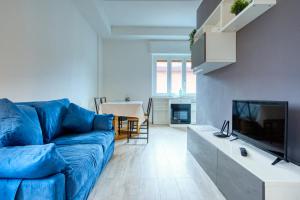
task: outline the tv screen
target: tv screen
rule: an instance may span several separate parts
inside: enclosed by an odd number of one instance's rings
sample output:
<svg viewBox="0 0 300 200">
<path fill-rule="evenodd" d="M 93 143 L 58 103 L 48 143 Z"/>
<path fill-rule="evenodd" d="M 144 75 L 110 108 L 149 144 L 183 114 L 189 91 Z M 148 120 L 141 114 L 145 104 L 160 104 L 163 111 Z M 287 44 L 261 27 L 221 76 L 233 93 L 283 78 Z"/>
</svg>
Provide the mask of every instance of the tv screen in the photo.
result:
<svg viewBox="0 0 300 200">
<path fill-rule="evenodd" d="M 288 106 L 288 102 L 278 102 L 256 101 L 233 101 L 232 112 L 232 126 L 233 134 L 239 138 L 245 140 L 262 149 L 269 152 L 282 159 L 286 159 L 286 147 Z"/>
</svg>

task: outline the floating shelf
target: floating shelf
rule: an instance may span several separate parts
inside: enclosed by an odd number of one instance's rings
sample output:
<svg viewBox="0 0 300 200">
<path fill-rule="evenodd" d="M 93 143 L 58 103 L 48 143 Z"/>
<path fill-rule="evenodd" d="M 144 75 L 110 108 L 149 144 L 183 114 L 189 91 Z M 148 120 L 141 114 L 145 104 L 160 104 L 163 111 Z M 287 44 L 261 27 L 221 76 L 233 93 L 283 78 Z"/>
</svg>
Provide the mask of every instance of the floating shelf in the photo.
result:
<svg viewBox="0 0 300 200">
<path fill-rule="evenodd" d="M 276 4 L 276 0 L 254 0 L 240 13 L 236 16 L 230 12 L 232 6 L 235 0 L 222 0 L 212 13 L 203 24 L 197 31 L 194 38 L 195 43 L 192 48 L 192 53 L 193 69 L 194 73 L 200 73 L 205 74 L 236 62 L 236 36 L 230 38 L 225 34 L 235 33 L 260 16 Z M 204 42 L 204 43 L 200 41 L 204 34 L 207 36 L 216 36 L 213 40 L 209 40 Z M 202 44 L 199 46 L 200 42 Z"/>
<path fill-rule="evenodd" d="M 221 29 L 222 32 L 236 32 L 241 29 L 248 24 L 264 13 L 276 4 L 276 0 L 253 0 L 244 10 L 232 19 L 224 26 Z"/>
</svg>

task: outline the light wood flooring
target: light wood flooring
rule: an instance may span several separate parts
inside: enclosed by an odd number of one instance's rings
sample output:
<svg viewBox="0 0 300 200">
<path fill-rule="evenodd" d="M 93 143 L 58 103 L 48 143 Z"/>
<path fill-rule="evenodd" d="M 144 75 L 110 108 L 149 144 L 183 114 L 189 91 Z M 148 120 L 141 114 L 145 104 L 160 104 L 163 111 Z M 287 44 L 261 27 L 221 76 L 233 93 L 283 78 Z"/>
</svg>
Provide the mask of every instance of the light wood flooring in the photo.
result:
<svg viewBox="0 0 300 200">
<path fill-rule="evenodd" d="M 124 141 L 117 141 L 114 156 L 103 172 L 89 197 L 89 200 L 226 200 L 187 150 L 186 145 L 186 131 L 183 129 L 177 129 L 164 126 L 155 126 L 150 128 L 150 140 L 148 145 L 142 145 L 143 141 L 127 143 Z"/>
</svg>

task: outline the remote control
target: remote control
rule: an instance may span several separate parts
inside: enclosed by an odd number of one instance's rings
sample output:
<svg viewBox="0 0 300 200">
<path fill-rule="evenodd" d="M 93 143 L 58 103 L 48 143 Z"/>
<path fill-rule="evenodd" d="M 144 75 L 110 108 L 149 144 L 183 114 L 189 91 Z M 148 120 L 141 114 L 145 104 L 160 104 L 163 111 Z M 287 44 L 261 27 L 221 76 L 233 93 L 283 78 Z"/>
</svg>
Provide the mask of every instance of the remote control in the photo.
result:
<svg viewBox="0 0 300 200">
<path fill-rule="evenodd" d="M 240 148 L 241 156 L 246 157 L 248 154 L 246 149 L 242 147 Z"/>
</svg>

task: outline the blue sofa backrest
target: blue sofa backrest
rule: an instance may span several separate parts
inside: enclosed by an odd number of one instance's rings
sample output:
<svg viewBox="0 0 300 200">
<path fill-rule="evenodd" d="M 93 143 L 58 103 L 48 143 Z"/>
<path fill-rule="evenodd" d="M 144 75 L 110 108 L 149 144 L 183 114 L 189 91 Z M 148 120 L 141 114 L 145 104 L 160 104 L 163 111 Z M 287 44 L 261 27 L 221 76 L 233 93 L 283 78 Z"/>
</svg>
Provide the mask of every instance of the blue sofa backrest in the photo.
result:
<svg viewBox="0 0 300 200">
<path fill-rule="evenodd" d="M 38 115 L 41 128 L 43 133 L 43 137 L 44 143 L 48 143 L 62 133 L 63 129 L 62 128 L 62 122 L 63 118 L 67 111 L 68 107 L 70 103 L 69 99 L 62 99 L 58 100 L 47 101 L 31 102 L 27 102 L 15 103 L 18 105 L 28 105 L 34 107 L 36 110 Z"/>
</svg>

